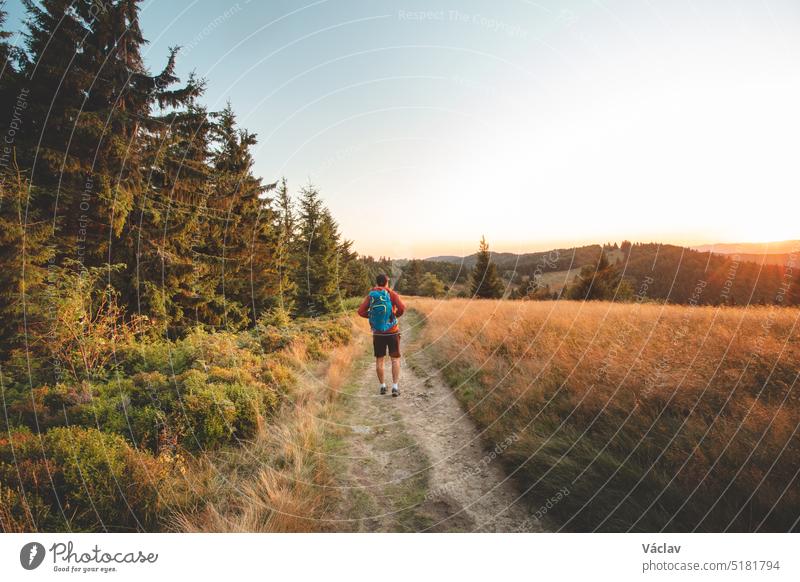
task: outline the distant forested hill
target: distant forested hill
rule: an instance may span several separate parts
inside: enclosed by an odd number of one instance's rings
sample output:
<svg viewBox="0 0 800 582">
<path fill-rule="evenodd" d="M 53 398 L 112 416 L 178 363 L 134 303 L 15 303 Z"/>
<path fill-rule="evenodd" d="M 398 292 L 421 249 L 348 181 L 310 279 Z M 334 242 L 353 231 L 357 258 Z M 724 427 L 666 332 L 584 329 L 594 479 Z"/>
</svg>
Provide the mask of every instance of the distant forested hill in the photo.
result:
<svg viewBox="0 0 800 582">
<path fill-rule="evenodd" d="M 792 259 L 790 254 L 762 255 L 747 254 L 729 255 L 698 251 L 685 247 L 655 243 L 621 244 L 593 245 L 523 254 L 505 253 L 492 253 L 492 260 L 505 280 L 515 286 L 524 286 L 533 278 L 546 273 L 564 273 L 563 281 L 570 281 L 566 272 L 596 263 L 604 250 L 609 260 L 633 286 L 634 290 L 653 300 L 667 300 L 672 303 L 687 303 L 693 299 L 700 304 L 737 304 L 790 302 L 786 297 L 788 284 L 792 281 L 792 272 L 787 266 Z M 446 281 L 461 281 L 475 264 L 475 255 L 461 258 L 448 256 L 434 257 L 422 261 L 423 269 L 441 273 L 450 278 L 440 277 Z"/>
<path fill-rule="evenodd" d="M 742 254 L 757 255 L 784 254 L 797 253 L 800 248 L 800 240 L 785 241 L 765 243 L 722 243 L 692 247 L 695 250 L 702 252 L 713 252 L 717 254 Z"/>
<path fill-rule="evenodd" d="M 648 296 L 659 299 L 666 299 L 674 303 L 688 303 L 696 290 L 699 295 L 695 300 L 701 304 L 729 304 L 776 303 L 786 272 L 782 265 L 764 265 L 706 252 L 698 252 L 682 247 L 670 245 L 646 244 L 632 246 L 629 259 L 623 263 L 624 275 L 632 280 L 637 290 L 649 276 L 652 280 L 648 285 Z"/>
<path fill-rule="evenodd" d="M 596 262 L 599 258 L 602 247 L 598 245 L 587 246 L 520 254 L 490 252 L 491 259 L 497 266 L 498 270 L 508 278 L 512 277 L 531 276 L 538 270 L 546 272 L 564 271 Z M 431 257 L 422 261 L 425 265 L 429 265 L 433 268 L 443 270 L 442 264 L 460 266 L 462 273 L 466 274 L 474 267 L 476 260 L 476 254 L 464 257 L 446 256 Z"/>
</svg>

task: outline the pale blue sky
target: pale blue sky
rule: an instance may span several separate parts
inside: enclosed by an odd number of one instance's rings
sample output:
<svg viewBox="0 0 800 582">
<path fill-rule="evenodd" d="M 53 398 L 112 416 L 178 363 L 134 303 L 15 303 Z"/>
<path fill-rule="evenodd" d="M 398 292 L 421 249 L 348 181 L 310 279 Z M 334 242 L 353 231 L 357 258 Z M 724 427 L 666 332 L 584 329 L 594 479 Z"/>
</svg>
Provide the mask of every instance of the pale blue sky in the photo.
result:
<svg viewBox="0 0 800 582">
<path fill-rule="evenodd" d="M 399 257 L 471 253 L 483 233 L 497 250 L 524 251 L 578 243 L 627 239 L 687 243 L 797 238 L 798 142 L 800 131 L 800 3 L 787 0 L 735 1 L 444 1 L 392 2 L 377 0 L 280 1 L 146 0 L 142 5 L 142 27 L 149 41 L 145 57 L 153 71 L 161 67 L 169 45 L 183 45 L 177 69 L 183 77 L 191 70 L 208 79 L 207 107 L 218 110 L 230 99 L 243 125 L 259 135 L 256 171 L 268 181 L 285 174 L 294 189 L 311 179 L 319 188 L 347 235 L 361 252 Z M 9 1 L 10 27 L 19 23 L 20 1 Z"/>
</svg>

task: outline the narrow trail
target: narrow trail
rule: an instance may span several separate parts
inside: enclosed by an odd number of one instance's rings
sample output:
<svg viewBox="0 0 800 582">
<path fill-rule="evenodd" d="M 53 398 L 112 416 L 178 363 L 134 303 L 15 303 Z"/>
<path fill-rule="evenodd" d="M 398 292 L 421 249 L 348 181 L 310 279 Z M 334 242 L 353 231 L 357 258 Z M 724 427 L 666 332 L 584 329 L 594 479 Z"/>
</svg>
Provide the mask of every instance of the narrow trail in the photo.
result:
<svg viewBox="0 0 800 582">
<path fill-rule="evenodd" d="M 336 451 L 339 461 L 335 486 L 340 487 L 340 501 L 335 511 L 336 530 L 369 532 L 452 531 L 505 532 L 518 531 L 524 523 L 527 531 L 541 531 L 540 525 L 531 518 L 513 483 L 505 477 L 498 458 L 491 458 L 472 421 L 466 416 L 451 390 L 437 374 L 418 337 L 419 317 L 411 311 L 402 322 L 402 348 L 401 397 L 379 394 L 371 351 L 354 361 L 353 382 L 340 403 L 344 412 Z"/>
</svg>

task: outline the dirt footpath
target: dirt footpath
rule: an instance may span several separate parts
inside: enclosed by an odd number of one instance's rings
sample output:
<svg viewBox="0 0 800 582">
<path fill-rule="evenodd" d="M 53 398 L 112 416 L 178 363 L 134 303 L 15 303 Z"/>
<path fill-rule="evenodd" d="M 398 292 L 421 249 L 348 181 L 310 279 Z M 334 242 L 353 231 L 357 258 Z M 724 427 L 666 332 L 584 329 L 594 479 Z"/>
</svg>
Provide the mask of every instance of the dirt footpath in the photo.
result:
<svg viewBox="0 0 800 582">
<path fill-rule="evenodd" d="M 334 512 L 332 529 L 341 531 L 386 532 L 430 531 L 444 532 L 453 531 L 504 532 L 518 531 L 523 524 L 526 531 L 542 531 L 538 523 L 529 519 L 528 511 L 511 481 L 507 480 L 498 459 L 481 440 L 477 429 L 463 411 L 452 392 L 439 377 L 417 338 L 418 318 L 412 312 L 403 320 L 402 335 L 403 358 L 400 397 L 379 394 L 372 355 L 368 353 L 354 362 L 353 381 L 348 392 L 341 397 L 341 408 L 346 411 L 338 431 L 336 485 L 340 493 L 340 503 Z M 391 373 L 387 363 L 387 383 Z"/>
</svg>

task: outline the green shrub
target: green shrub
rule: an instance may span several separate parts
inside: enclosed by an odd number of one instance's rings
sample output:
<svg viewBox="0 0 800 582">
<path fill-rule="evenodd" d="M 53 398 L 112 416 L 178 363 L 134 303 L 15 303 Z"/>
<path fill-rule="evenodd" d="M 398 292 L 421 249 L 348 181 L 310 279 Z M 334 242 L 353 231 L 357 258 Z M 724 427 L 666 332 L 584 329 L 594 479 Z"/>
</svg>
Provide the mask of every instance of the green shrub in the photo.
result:
<svg viewBox="0 0 800 582">
<path fill-rule="evenodd" d="M 165 476 L 158 461 L 143 453 L 133 450 L 121 437 L 91 429 L 72 427 L 52 428 L 40 437 L 27 430 L 16 430 L 0 441 L 0 481 L 14 493 L 6 497 L 2 513 L 11 515 L 21 522 L 28 522 L 40 531 L 118 531 L 153 530 L 157 528 L 158 502 L 158 486 Z"/>
<path fill-rule="evenodd" d="M 351 338 L 352 332 L 349 322 L 338 319 L 329 319 L 307 319 L 298 323 L 298 328 L 306 347 L 306 351 L 309 357 L 315 359 L 321 358 L 332 348 L 348 342 Z"/>
<path fill-rule="evenodd" d="M 125 375 L 132 375 L 137 373 L 158 371 L 167 376 L 182 373 L 194 359 L 194 346 L 184 339 L 175 341 L 144 339 L 132 343 L 120 349 L 118 353 L 122 371 Z"/>
<path fill-rule="evenodd" d="M 185 430 L 180 431 L 183 437 L 181 443 L 189 450 L 208 448 L 230 440 L 234 432 L 234 422 L 236 415 L 235 405 L 225 396 L 224 390 L 220 390 L 217 384 L 193 388 L 188 391 L 183 400 L 183 408 L 185 415 L 186 426 Z"/>
<path fill-rule="evenodd" d="M 242 333 L 208 332 L 197 327 L 180 340 L 168 341 L 140 337 L 118 349 L 114 373 L 107 378 L 68 384 L 43 385 L 32 388 L 11 383 L 6 395 L 7 429 L 16 426 L 48 428 L 66 425 L 86 426 L 123 436 L 131 443 L 157 454 L 180 445 L 191 451 L 217 447 L 253 437 L 266 418 L 273 414 L 295 380 L 296 357 L 304 351 L 307 357 L 317 360 L 334 347 L 348 341 L 351 335 L 349 321 L 333 318 L 293 321 L 284 321 L 278 312 L 262 319 L 255 331 Z M 293 344 L 301 350 L 287 350 Z"/>
</svg>

